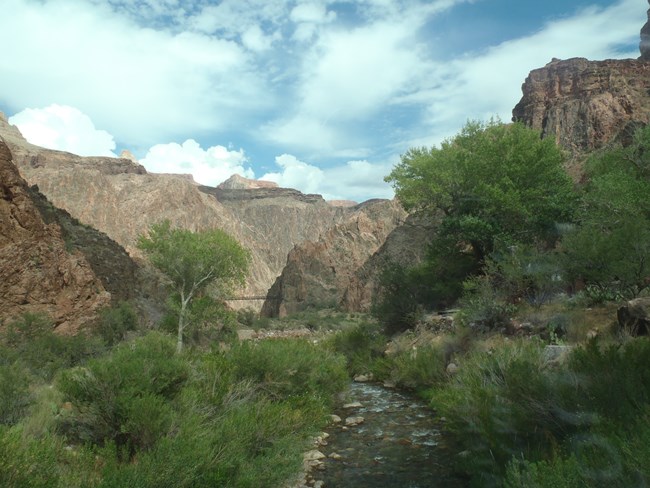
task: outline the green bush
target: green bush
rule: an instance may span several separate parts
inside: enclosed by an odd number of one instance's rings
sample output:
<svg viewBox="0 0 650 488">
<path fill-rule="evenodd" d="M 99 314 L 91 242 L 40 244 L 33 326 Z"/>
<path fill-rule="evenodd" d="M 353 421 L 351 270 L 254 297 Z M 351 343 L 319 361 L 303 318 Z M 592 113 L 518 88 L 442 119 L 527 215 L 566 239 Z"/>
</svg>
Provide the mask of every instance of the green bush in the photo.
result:
<svg viewBox="0 0 650 488">
<path fill-rule="evenodd" d="M 375 362 L 383 356 L 384 351 L 387 338 L 377 330 L 377 326 L 369 323 L 362 323 L 344 330 L 340 331 L 328 338 L 326 345 L 335 352 L 344 356 L 347 364 L 347 369 L 352 376 L 372 372 Z"/>
<path fill-rule="evenodd" d="M 121 302 L 116 307 L 110 308 L 106 308 L 100 311 L 100 319 L 97 328 L 97 332 L 108 346 L 112 346 L 125 339 L 127 333 L 136 329 L 138 325 L 138 318 L 136 313 L 132 306 L 127 302 Z"/>
<path fill-rule="evenodd" d="M 26 367 L 31 374 L 45 381 L 50 381 L 58 370 L 80 364 L 89 358 L 99 354 L 102 350 L 102 345 L 96 340 L 83 334 L 72 336 L 67 336 L 56 334 L 50 319 L 44 315 L 26 313 L 19 319 L 9 323 L 3 339 L 6 349 L 7 355 L 4 359 L 6 363 L 19 359 Z"/>
<path fill-rule="evenodd" d="M 432 387 L 440 385 L 447 380 L 445 352 L 441 346 L 431 345 L 426 346 L 408 351 L 404 351 L 389 357 L 384 364 L 384 368 L 388 370 L 390 380 L 400 387 L 417 390 L 423 393 Z"/>
<path fill-rule="evenodd" d="M 330 398 L 339 391 L 343 390 L 348 381 L 343 358 L 335 355 L 320 346 L 302 340 L 274 340 L 255 343 L 246 341 L 234 347 L 226 354 L 226 358 L 232 365 L 232 375 L 234 381 L 251 380 L 273 398 L 283 398 L 302 395 L 319 395 L 325 398 Z"/>
<path fill-rule="evenodd" d="M 32 400 L 32 396 L 29 387 L 29 376 L 23 368 L 18 364 L 15 363 L 10 365 L 4 365 L 0 364 L 0 424 L 5 425 L 12 425 L 19 421 L 25 414 Z"/>
<path fill-rule="evenodd" d="M 102 445 L 108 441 L 115 442 L 121 459 L 129 459 L 139 450 L 149 448 L 170 429 L 173 414 L 170 401 L 177 395 L 188 376 L 187 363 L 174 353 L 174 346 L 170 339 L 155 333 L 151 333 L 131 343 L 121 344 L 108 356 L 90 361 L 86 366 L 64 371 L 59 378 L 58 385 L 65 400 L 72 403 L 73 411 L 61 420 L 61 430 L 78 441 Z"/>
<path fill-rule="evenodd" d="M 474 352 L 464 359 L 458 373 L 447 387 L 433 394 L 432 406 L 448 419 L 448 427 L 459 448 L 472 454 L 460 460 L 459 468 L 471 475 L 477 486 L 498 485 L 510 461 L 514 459 L 536 464 L 534 468 L 511 467 L 508 475 L 513 483 L 526 473 L 553 471 L 543 462 L 550 462 L 562 451 L 574 455 L 580 464 L 580 477 L 588 483 L 614 480 L 607 470 L 598 471 L 597 466 L 606 466 L 639 436 L 643 429 L 629 430 L 629 425 L 650 409 L 650 373 L 646 366 L 650 360 L 650 339 L 637 339 L 624 344 L 601 346 L 594 341 L 573 351 L 564 365 L 559 366 L 545 362 L 540 345 L 534 343 L 514 342 L 491 352 Z M 567 458 L 557 470 L 572 469 L 571 461 Z M 638 469 L 625 472 L 634 477 Z M 620 434 L 626 440 L 614 442 Z M 636 449 L 648 456 L 648 449 Z M 640 455 L 632 452 L 630 459 Z"/>
</svg>

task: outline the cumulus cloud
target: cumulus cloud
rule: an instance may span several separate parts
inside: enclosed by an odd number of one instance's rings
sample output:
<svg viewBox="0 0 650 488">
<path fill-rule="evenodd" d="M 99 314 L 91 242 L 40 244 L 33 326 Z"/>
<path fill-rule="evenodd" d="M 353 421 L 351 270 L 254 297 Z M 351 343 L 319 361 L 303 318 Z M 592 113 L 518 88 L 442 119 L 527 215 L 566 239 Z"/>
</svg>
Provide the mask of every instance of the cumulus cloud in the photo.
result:
<svg viewBox="0 0 650 488">
<path fill-rule="evenodd" d="M 54 104 L 41 109 L 25 109 L 9 118 L 9 123 L 18 127 L 24 137 L 33 144 L 52 149 L 65 151 L 84 156 L 115 156 L 114 152 L 116 145 L 112 135 L 105 131 L 97 129 L 89 117 L 76 108 Z"/>
<path fill-rule="evenodd" d="M 349 161 L 344 164 L 322 169 L 312 164 L 302 161 L 290 154 L 284 154 L 275 158 L 276 165 L 280 167 L 280 171 L 268 173 L 262 176 L 262 180 L 274 181 L 281 187 L 293 188 L 303 192 L 321 194 L 326 200 L 337 200 L 342 199 L 362 201 L 372 198 L 393 198 L 393 192 L 382 179 L 390 170 L 391 163 L 372 164 L 364 160 Z"/>
<path fill-rule="evenodd" d="M 20 110 L 26 106 L 44 106 L 57 103 L 78 107 L 127 145 L 140 147 L 188 133 L 199 134 L 226 128 L 243 119 L 250 110 L 265 106 L 265 102 L 254 95 L 264 91 L 260 86 L 260 78 L 249 65 L 245 49 L 235 42 L 194 32 L 157 29 L 140 26 L 127 15 L 114 11 L 105 4 L 72 0 L 3 0 L 3 10 L 12 14 L 0 16 L 0 41 L 13 48 L 5 50 L 0 68 L 0 102 L 15 110 Z"/>
<path fill-rule="evenodd" d="M 247 160 L 243 149 L 232 150 L 220 145 L 214 146 L 204 150 L 194 139 L 188 139 L 182 144 L 174 143 L 153 145 L 140 162 L 150 172 L 159 173 L 192 174 L 196 182 L 206 185 L 215 186 L 224 181 L 235 173 L 248 178 L 254 178 L 253 170 L 245 167 Z"/>
</svg>

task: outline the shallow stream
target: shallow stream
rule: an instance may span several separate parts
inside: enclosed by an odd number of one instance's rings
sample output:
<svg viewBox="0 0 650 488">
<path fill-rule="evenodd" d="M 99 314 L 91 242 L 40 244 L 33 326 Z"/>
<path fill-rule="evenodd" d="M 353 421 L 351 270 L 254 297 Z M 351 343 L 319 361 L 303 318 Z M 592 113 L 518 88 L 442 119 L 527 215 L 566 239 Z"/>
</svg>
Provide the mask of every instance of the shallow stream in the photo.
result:
<svg viewBox="0 0 650 488">
<path fill-rule="evenodd" d="M 327 456 L 341 457 L 337 460 L 330 457 L 323 460 L 326 468 L 315 477 L 324 481 L 324 488 L 391 488 L 460 487 L 465 486 L 452 476 L 448 467 L 450 454 L 443 444 L 439 428 L 440 422 L 429 408 L 421 402 L 400 392 L 367 383 L 352 383 L 349 402 L 359 402 L 361 407 L 342 409 L 336 413 L 344 420 L 329 429 L 328 444 L 319 449 Z M 344 428 L 346 417 L 364 417 L 362 424 Z"/>
</svg>

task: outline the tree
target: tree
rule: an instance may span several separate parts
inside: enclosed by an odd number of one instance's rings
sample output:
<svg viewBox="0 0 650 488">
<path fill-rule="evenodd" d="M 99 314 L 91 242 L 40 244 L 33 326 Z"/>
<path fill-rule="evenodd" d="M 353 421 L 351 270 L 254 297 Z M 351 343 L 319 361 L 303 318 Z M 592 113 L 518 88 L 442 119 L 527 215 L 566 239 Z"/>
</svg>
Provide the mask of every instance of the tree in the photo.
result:
<svg viewBox="0 0 650 488">
<path fill-rule="evenodd" d="M 393 184 L 398 198 L 407 210 L 418 210 L 442 214 L 441 236 L 469 246 L 479 264 L 495 247 L 495 243 L 534 243 L 542 241 L 552 241 L 557 237 L 556 224 L 570 221 L 575 196 L 572 183 L 562 166 L 564 159 L 562 152 L 551 139 L 541 139 L 539 133 L 518 123 L 505 125 L 496 120 L 488 123 L 470 122 L 454 137 L 443 142 L 440 147 L 410 149 L 385 180 Z"/>
<path fill-rule="evenodd" d="M 587 165 L 588 182 L 585 186 L 578 216 L 578 226 L 563 239 L 562 248 L 565 255 L 565 269 L 572 280 L 580 279 L 602 291 L 610 291 L 610 295 L 635 296 L 650 285 L 650 201 L 647 197 L 650 192 L 650 126 L 635 132 L 629 147 L 616 146 L 592 155 Z"/>
<path fill-rule="evenodd" d="M 552 248 L 559 236 L 560 224 L 572 221 L 576 198 L 572 181 L 563 168 L 564 156 L 553 140 L 540 138 L 540 133 L 517 123 L 505 125 L 495 120 L 487 123 L 470 122 L 454 137 L 443 142 L 439 147 L 410 149 L 385 180 L 393 184 L 398 199 L 407 210 L 429 214 L 440 220 L 440 225 L 431 243 L 423 267 L 429 274 L 428 278 L 417 277 L 419 284 L 429 283 L 424 308 L 437 308 L 450 305 L 461 296 L 465 279 L 485 271 L 491 255 L 498 249 L 515 249 L 522 245 L 541 250 Z M 391 297 L 384 294 L 382 300 L 390 302 Z"/>
<path fill-rule="evenodd" d="M 195 233 L 184 229 L 172 229 L 169 220 L 151 226 L 148 236 L 140 235 L 137 246 L 148 255 L 152 264 L 166 275 L 174 292 L 178 298 L 178 311 L 177 352 L 181 352 L 183 345 L 183 335 L 188 323 L 188 312 L 192 301 L 201 296 L 210 288 L 213 294 L 221 295 L 231 290 L 234 286 L 243 284 L 250 264 L 250 253 L 233 238 L 223 231 L 218 229 Z"/>
</svg>

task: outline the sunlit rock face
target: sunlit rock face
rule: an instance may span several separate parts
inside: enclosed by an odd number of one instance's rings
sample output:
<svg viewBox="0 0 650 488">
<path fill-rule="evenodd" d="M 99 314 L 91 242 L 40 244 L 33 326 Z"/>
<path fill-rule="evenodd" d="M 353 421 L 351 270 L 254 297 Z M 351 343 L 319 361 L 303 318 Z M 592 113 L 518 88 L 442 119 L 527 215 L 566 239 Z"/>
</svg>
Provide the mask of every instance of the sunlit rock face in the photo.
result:
<svg viewBox="0 0 650 488">
<path fill-rule="evenodd" d="M 541 131 L 544 137 L 554 137 L 559 144 L 575 155 L 603 147 L 612 142 L 619 141 L 625 142 L 637 128 L 650 122 L 650 63 L 642 60 L 619 60 L 589 61 L 583 57 L 566 60 L 554 60 L 541 69 L 532 70 L 522 87 L 523 97 L 513 110 L 513 119 Z"/>
<path fill-rule="evenodd" d="M 0 115 L 0 134 L 11 148 L 16 166 L 30 185 L 36 184 L 54 205 L 64 209 L 81 222 L 101 231 L 120 244 L 134 257 L 140 257 L 136 244 L 138 235 L 144 233 L 152 224 L 167 218 L 176 226 L 196 231 L 219 227 L 231 234 L 251 251 L 253 261 L 246 287 L 236 292 L 236 298 L 247 297 L 252 299 L 230 302 L 233 307 L 249 306 L 260 310 L 269 289 L 287 264 L 287 255 L 296 245 L 308 241 L 317 241 L 333 227 L 357 218 L 364 219 L 369 213 L 364 205 L 332 206 L 319 195 L 308 195 L 292 189 L 280 188 L 274 183 L 247 179 L 239 176 L 234 176 L 216 188 L 199 185 L 185 175 L 151 174 L 130 158 L 85 158 L 64 152 L 45 149 L 28 143 L 16 128 L 8 124 L 5 117 Z M 360 240 L 351 243 L 351 251 L 356 257 L 355 242 L 366 249 L 366 241 Z"/>
<path fill-rule="evenodd" d="M 61 228 L 55 223 L 46 223 L 35 204 L 30 190 L 14 164 L 12 154 L 4 141 L 0 138 L 0 326 L 16 319 L 25 312 L 48 314 L 58 330 L 65 333 L 72 333 L 95 318 L 98 310 L 110 303 L 111 295 L 105 290 L 101 281 L 95 274 L 90 264 L 81 253 L 70 251 L 62 236 Z"/>
</svg>

